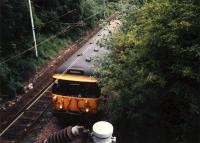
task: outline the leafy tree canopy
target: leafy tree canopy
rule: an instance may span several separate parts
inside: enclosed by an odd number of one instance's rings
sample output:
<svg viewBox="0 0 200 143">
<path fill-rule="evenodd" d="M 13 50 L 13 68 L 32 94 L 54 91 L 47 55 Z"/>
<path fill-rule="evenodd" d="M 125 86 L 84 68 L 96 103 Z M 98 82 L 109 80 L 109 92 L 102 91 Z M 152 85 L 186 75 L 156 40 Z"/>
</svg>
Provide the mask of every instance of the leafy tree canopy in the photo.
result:
<svg viewBox="0 0 200 143">
<path fill-rule="evenodd" d="M 91 28 L 97 24 L 99 20 L 103 19 L 117 9 L 117 3 L 114 3 L 116 7 L 112 7 L 113 3 L 109 2 L 106 3 L 106 7 L 103 6 L 103 0 L 99 1 L 100 0 L 31 0 L 32 4 L 32 9 L 37 41 L 38 47 L 39 58 L 35 60 L 35 52 L 33 47 L 33 43 L 31 23 L 29 9 L 28 0 L 1 0 L 0 3 L 0 71 L 0 98 L 8 97 L 7 95 L 14 97 L 19 86 L 23 86 L 19 82 L 29 79 L 32 74 L 36 71 L 37 66 L 41 64 L 44 60 L 52 58 L 61 47 L 66 47 L 66 45 L 72 40 L 79 38 L 90 28 Z M 27 52 L 21 55 L 8 61 L 5 61 L 16 55 L 23 53 L 25 51 Z M 67 30 L 69 27 L 73 27 L 71 29 Z M 106 15 L 103 14 L 105 11 Z"/>
<path fill-rule="evenodd" d="M 146 3 L 139 8 L 130 10 L 124 21 L 125 21 L 121 31 L 113 36 L 107 46 L 111 51 L 110 55 L 104 62 L 101 72 L 100 80 L 103 87 L 103 93 L 109 96 L 109 102 L 106 106 L 106 110 L 109 118 L 114 122 L 119 137 L 121 142 L 171 142 L 199 142 L 200 122 L 200 45 L 200 6 L 198 1 L 192 0 L 156 0 Z"/>
</svg>

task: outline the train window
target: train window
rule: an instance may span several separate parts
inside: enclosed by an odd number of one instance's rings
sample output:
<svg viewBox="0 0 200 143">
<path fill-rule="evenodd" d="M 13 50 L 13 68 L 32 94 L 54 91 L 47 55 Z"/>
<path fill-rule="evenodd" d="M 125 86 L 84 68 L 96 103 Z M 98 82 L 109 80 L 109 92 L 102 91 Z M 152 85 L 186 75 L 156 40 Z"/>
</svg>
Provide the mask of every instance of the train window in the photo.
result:
<svg viewBox="0 0 200 143">
<path fill-rule="evenodd" d="M 70 69 L 66 72 L 69 74 L 82 75 L 84 74 L 84 71 L 83 70 L 71 69 Z"/>
<path fill-rule="evenodd" d="M 54 84 L 52 90 L 53 93 L 56 94 L 66 96 L 80 97 L 87 98 L 95 98 L 99 97 L 100 93 L 100 90 L 97 84 L 97 83 L 80 82 L 68 81 L 64 80 L 60 80 L 59 79 L 58 84 Z"/>
</svg>

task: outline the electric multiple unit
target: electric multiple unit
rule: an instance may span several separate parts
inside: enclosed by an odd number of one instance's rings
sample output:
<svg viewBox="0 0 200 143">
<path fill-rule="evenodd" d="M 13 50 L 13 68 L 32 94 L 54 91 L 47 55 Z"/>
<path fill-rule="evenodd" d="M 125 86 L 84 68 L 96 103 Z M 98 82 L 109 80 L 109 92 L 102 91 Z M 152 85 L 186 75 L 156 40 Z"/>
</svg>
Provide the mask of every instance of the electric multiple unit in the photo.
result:
<svg viewBox="0 0 200 143">
<path fill-rule="evenodd" d="M 96 44 L 98 40 L 102 39 L 103 35 L 107 35 L 108 31 L 102 29 L 89 41 L 78 51 L 60 67 L 57 70 L 53 76 L 54 80 L 55 80 L 54 84 L 52 88 L 52 95 L 53 107 L 54 111 L 59 112 L 63 112 L 75 114 L 86 113 L 96 113 L 98 110 L 98 103 L 100 95 L 100 90 L 98 85 L 97 80 L 94 76 L 93 68 L 99 65 L 98 60 L 104 56 L 107 51 L 106 49 L 100 47 Z"/>
<path fill-rule="evenodd" d="M 68 69 L 66 73 L 66 74 L 61 73 L 57 73 L 52 76 L 55 80 L 55 84 L 53 85 L 52 92 L 53 108 L 56 110 L 65 111 L 69 113 L 79 113 L 84 112 L 95 113 L 97 112 L 98 104 L 98 99 L 100 95 L 100 90 L 98 86 L 97 81 L 93 76 L 92 78 L 92 74 L 85 74 L 85 72 L 83 69 L 75 67 L 71 67 L 73 68 Z"/>
</svg>

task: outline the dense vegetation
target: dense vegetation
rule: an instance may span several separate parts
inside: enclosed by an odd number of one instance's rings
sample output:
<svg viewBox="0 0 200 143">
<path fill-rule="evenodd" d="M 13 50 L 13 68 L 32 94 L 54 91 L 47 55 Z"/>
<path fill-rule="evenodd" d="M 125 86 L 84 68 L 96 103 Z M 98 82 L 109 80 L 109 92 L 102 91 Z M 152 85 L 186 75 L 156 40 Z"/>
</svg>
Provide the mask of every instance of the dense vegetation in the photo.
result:
<svg viewBox="0 0 200 143">
<path fill-rule="evenodd" d="M 69 42 L 82 36 L 87 29 L 91 28 L 96 25 L 98 21 L 106 16 L 110 15 L 112 11 L 118 8 L 118 4 L 113 1 L 106 1 L 105 8 L 103 4 L 104 0 L 36 0 L 32 1 L 32 6 L 35 26 L 38 48 L 39 58 L 35 58 L 35 53 L 34 49 L 29 50 L 28 52 L 12 59 L 11 57 L 22 53 L 26 50 L 30 49 L 33 45 L 33 40 L 32 36 L 31 23 L 29 13 L 28 0 L 0 0 L 0 24 L 1 28 L 0 35 L 0 98 L 14 97 L 22 86 L 22 82 L 30 78 L 30 77 L 36 70 L 38 66 L 44 62 L 44 60 L 52 58 L 58 50 L 66 46 Z"/>
<path fill-rule="evenodd" d="M 200 53 L 200 2 L 197 0 L 153 0 L 142 5 L 141 1 L 132 1 L 140 4 L 130 10 L 124 20 L 124 24 L 120 32 L 114 34 L 108 43 L 108 47 L 111 51 L 110 55 L 105 60 L 101 69 L 99 69 L 101 72 L 100 80 L 102 85 L 102 92 L 108 96 L 108 103 L 103 107 L 107 113 L 107 117 L 114 123 L 118 141 L 122 143 L 176 143 L 195 143 L 200 142 Z"/>
</svg>

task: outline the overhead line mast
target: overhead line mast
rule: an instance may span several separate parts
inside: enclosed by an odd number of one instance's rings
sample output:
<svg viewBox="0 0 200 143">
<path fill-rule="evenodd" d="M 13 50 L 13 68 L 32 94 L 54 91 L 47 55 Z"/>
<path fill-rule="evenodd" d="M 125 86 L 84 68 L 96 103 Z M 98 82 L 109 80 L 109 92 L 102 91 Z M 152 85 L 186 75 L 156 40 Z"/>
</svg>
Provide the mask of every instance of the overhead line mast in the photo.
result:
<svg viewBox="0 0 200 143">
<path fill-rule="evenodd" d="M 28 0 L 29 6 L 30 15 L 31 21 L 32 30 L 33 38 L 34 42 L 35 52 L 36 57 L 38 57 L 38 53 L 36 40 L 35 31 L 34 25 L 32 11 L 31 2 L 32 1 Z"/>
</svg>

